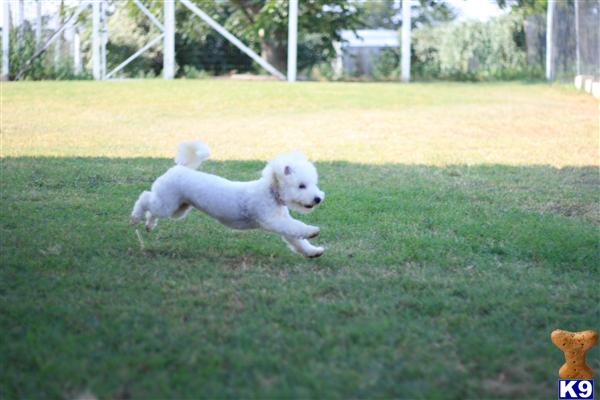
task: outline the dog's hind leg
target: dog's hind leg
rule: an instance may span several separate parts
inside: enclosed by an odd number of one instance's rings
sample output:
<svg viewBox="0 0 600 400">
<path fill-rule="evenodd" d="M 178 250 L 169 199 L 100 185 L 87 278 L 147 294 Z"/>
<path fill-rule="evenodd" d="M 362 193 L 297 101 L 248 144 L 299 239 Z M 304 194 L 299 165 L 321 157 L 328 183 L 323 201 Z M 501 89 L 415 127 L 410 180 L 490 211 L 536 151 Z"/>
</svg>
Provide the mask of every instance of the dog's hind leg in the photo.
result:
<svg viewBox="0 0 600 400">
<path fill-rule="evenodd" d="M 142 219 L 148 210 L 149 204 L 149 200 L 151 196 L 151 191 L 144 191 L 139 197 L 134 206 L 130 219 L 130 223 L 135 224 L 139 223 Z"/>
<path fill-rule="evenodd" d="M 146 217 L 145 228 L 149 231 L 155 227 L 157 223 L 157 218 L 152 214 L 151 209 L 157 207 L 152 207 L 154 202 L 156 201 L 152 201 L 156 198 L 151 191 L 144 191 L 140 196 L 136 202 L 133 209 L 130 220 L 131 224 L 136 224 L 140 222 L 144 216 Z"/>
<path fill-rule="evenodd" d="M 189 210 L 192 207 L 184 202 L 183 204 L 178 196 L 163 190 L 158 192 L 152 191 L 148 198 L 148 204 L 146 216 L 146 222 L 145 226 L 148 231 L 152 230 L 157 224 L 159 218 L 182 218 Z"/>
<path fill-rule="evenodd" d="M 163 214 L 169 216 L 174 219 L 181 219 L 185 217 L 192 207 L 187 203 L 183 203 L 174 211 L 169 215 L 169 211 L 172 207 L 166 210 L 164 209 L 160 210 L 166 214 Z M 153 214 L 149 211 L 146 214 L 146 220 L 145 227 L 148 232 L 155 228 L 158 222 L 158 217 Z"/>
<path fill-rule="evenodd" d="M 320 257 L 324 252 L 324 247 L 319 247 L 313 246 L 308 240 L 304 239 L 299 239 L 291 237 L 282 236 L 283 240 L 287 243 L 289 248 L 293 251 L 301 254 L 307 257 L 312 258 Z"/>
<path fill-rule="evenodd" d="M 165 195 L 164 192 L 159 195 L 152 191 L 144 191 L 135 203 L 131 216 L 131 223 L 135 224 L 140 222 L 145 215 L 146 221 L 145 226 L 148 231 L 154 228 L 157 224 L 158 218 L 183 218 L 192 207 L 186 203 L 181 204 L 179 199 L 174 196 Z"/>
<path fill-rule="evenodd" d="M 172 215 L 171 218 L 176 219 L 183 219 L 188 213 L 191 210 L 192 206 L 186 203 L 182 203 L 175 211 Z"/>
<path fill-rule="evenodd" d="M 152 213 L 148 211 L 146 214 L 146 217 L 145 228 L 148 232 L 155 228 L 158 222 L 158 218 L 156 216 L 152 215 Z"/>
</svg>

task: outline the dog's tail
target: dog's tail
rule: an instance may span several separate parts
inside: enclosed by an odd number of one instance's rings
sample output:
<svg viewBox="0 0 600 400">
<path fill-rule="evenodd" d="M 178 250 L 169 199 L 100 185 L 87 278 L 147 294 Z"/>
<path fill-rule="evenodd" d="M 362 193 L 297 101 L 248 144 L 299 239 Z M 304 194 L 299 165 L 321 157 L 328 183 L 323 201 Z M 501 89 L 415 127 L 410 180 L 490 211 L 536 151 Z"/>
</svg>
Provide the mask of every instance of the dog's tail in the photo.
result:
<svg viewBox="0 0 600 400">
<path fill-rule="evenodd" d="M 192 169 L 196 169 L 200 166 L 203 161 L 209 157 L 210 153 L 209 149 L 203 142 L 199 141 L 188 141 L 179 143 L 177 153 L 175 159 L 175 163 L 179 165 L 187 167 Z"/>
</svg>

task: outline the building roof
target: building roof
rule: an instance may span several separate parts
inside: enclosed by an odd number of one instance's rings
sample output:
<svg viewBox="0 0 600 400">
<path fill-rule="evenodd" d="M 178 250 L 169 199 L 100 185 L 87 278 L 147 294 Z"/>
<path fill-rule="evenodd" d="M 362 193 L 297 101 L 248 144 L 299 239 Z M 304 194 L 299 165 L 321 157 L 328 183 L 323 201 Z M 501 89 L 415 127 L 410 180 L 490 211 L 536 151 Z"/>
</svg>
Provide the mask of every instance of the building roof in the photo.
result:
<svg viewBox="0 0 600 400">
<path fill-rule="evenodd" d="M 399 39 L 398 32 L 394 30 L 382 29 L 363 29 L 361 30 L 356 30 L 356 34 L 351 30 L 343 30 L 340 32 L 342 39 L 342 46 L 346 48 L 349 47 L 399 47 Z"/>
</svg>

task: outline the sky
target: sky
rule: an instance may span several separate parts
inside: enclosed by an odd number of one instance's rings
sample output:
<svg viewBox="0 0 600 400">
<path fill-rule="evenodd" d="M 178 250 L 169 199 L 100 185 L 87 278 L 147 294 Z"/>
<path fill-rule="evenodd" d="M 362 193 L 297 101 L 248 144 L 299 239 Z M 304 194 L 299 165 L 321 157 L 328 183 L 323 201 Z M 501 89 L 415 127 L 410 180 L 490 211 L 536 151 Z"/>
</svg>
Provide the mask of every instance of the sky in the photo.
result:
<svg viewBox="0 0 600 400">
<path fill-rule="evenodd" d="M 494 16 L 504 13 L 497 5 L 495 0 L 445 0 L 457 10 L 459 20 L 465 20 L 474 19 L 484 21 Z M 35 0 L 25 0 L 25 14 L 27 18 L 34 18 L 36 11 Z M 57 8 L 60 0 L 42 0 L 43 13 L 51 12 Z M 18 7 L 18 0 L 8 0 L 11 8 L 11 15 L 16 18 L 16 11 Z M 0 7 L 0 27 L 3 23 L 3 17 L 4 7 Z M 75 3 L 75 0 L 67 0 L 67 3 Z M 1 3 L 7 0 L 0 0 Z"/>
<path fill-rule="evenodd" d="M 498 7 L 495 0 L 446 0 L 446 2 L 453 6 L 457 11 L 459 15 L 458 20 L 469 20 L 473 19 L 483 21 L 487 20 L 492 17 L 500 15 L 506 12 Z"/>
</svg>

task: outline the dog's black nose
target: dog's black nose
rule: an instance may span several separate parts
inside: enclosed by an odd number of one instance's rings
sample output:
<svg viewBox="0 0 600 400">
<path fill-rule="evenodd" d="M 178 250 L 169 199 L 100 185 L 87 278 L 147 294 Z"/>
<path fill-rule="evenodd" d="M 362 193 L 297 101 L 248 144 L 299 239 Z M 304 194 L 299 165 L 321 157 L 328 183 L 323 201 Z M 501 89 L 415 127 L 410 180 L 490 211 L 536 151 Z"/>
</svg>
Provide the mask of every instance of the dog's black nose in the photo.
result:
<svg viewBox="0 0 600 400">
<path fill-rule="evenodd" d="M 317 196 L 317 197 L 314 198 L 314 200 L 315 204 L 319 204 L 321 202 L 321 198 Z"/>
</svg>

